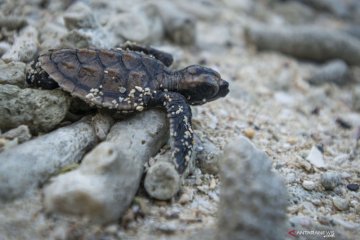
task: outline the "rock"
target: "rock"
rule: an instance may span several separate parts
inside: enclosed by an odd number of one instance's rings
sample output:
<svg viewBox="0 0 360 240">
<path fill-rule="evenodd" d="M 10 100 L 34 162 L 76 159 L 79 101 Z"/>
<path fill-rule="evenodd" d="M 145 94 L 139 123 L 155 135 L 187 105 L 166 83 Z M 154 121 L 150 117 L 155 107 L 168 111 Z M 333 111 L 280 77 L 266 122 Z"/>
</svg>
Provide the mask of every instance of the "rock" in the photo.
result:
<svg viewBox="0 0 360 240">
<path fill-rule="evenodd" d="M 196 159 L 198 162 L 199 167 L 203 173 L 213 174 L 217 174 L 219 171 L 219 164 L 222 157 L 223 153 L 216 145 L 207 138 L 203 138 L 205 139 L 202 139 L 201 148 L 198 148 L 197 152 L 197 156 Z"/>
<path fill-rule="evenodd" d="M 15 37 L 15 41 L 10 50 L 3 55 L 2 58 L 5 62 L 17 61 L 24 62 L 29 62 L 33 60 L 35 56 L 38 52 L 38 32 L 35 27 L 29 26 L 28 26 L 21 31 L 19 35 Z"/>
<path fill-rule="evenodd" d="M 340 226 L 346 229 L 357 230 L 358 233 L 360 228 L 360 224 L 355 222 L 349 221 L 344 220 L 338 217 L 335 217 L 330 219 L 330 224 L 335 225 L 336 225 Z"/>
<path fill-rule="evenodd" d="M 315 189 L 316 185 L 315 182 L 306 180 L 305 179 L 302 183 L 303 188 L 307 190 L 311 190 L 310 191 Z"/>
<path fill-rule="evenodd" d="M 331 13 L 339 17 L 349 17 L 350 15 L 350 6 L 349 2 L 345 1 L 329 0 L 319 0 L 315 1 L 309 0 L 302 0 L 302 2 L 306 4 L 319 11 L 323 11 Z"/>
<path fill-rule="evenodd" d="M 289 172 L 285 177 L 287 185 L 288 184 L 296 183 L 298 179 L 296 173 L 294 172 Z"/>
<path fill-rule="evenodd" d="M 119 229 L 119 226 L 116 224 L 112 224 L 108 226 L 103 230 L 106 232 L 112 234 L 116 234 Z"/>
<path fill-rule="evenodd" d="M 228 48 L 234 45 L 234 41 L 235 41 L 231 32 L 225 25 L 219 24 L 214 24 L 211 26 L 211 30 L 210 32 L 208 24 L 201 22 L 197 22 L 196 25 L 196 29 L 199 34 L 196 35 L 196 47 L 200 49 L 204 52 L 208 52 L 209 49 L 213 49 L 217 51 L 220 51 L 225 48 Z M 237 93 L 242 92 L 239 89 Z"/>
<path fill-rule="evenodd" d="M 1 238 L 2 240 L 13 239 L 53 239 L 44 234 L 44 229 L 50 227 L 51 223 L 49 221 L 45 221 L 45 217 L 41 214 L 39 214 L 43 208 L 40 194 L 29 197 L 6 203 L 7 204 L 0 204 L 0 226 Z M 17 230 L 21 228 L 21 231 Z"/>
<path fill-rule="evenodd" d="M 158 151 L 168 138 L 168 130 L 167 121 L 163 112 L 158 110 L 150 110 L 138 114 L 126 120 L 117 122 L 111 129 L 105 141 L 87 154 L 79 168 L 71 172 L 55 177 L 49 185 L 44 190 L 45 207 L 48 212 L 85 216 L 93 222 L 100 223 L 106 223 L 117 220 L 125 213 L 138 189 L 142 175 L 145 162 Z"/>
<path fill-rule="evenodd" d="M 180 204 L 184 205 L 192 201 L 194 197 L 194 193 L 192 189 L 187 187 L 184 187 L 182 190 L 183 192 L 180 197 L 178 201 Z"/>
<path fill-rule="evenodd" d="M 310 151 L 310 152 L 306 158 L 306 160 L 310 162 L 313 165 L 318 168 L 325 168 L 326 166 L 325 162 L 324 161 L 322 152 L 319 150 L 317 146 L 313 146 Z"/>
<path fill-rule="evenodd" d="M 353 110 L 360 112 L 360 86 L 354 86 L 352 89 L 352 106 Z"/>
<path fill-rule="evenodd" d="M 5 200 L 10 200 L 30 192 L 45 181 L 62 167 L 73 163 L 77 163 L 88 149 L 94 145 L 96 141 L 96 136 L 92 126 L 85 121 L 81 121 L 66 127 L 60 128 L 50 133 L 41 136 L 5 151 L 0 154 L 0 199 Z"/>
<path fill-rule="evenodd" d="M 292 95 L 287 92 L 281 91 L 279 91 L 274 93 L 274 99 L 279 103 L 282 105 L 292 107 L 296 105 L 297 101 L 296 96 Z"/>
<path fill-rule="evenodd" d="M 252 139 L 255 135 L 255 130 L 252 128 L 248 128 L 244 129 L 244 134 L 247 138 Z"/>
<path fill-rule="evenodd" d="M 25 70 L 26 66 L 24 63 L 20 62 L 12 62 L 8 63 L 0 63 L 0 73 L 1 71 L 0 80 L 0 84 L 7 84 L 16 85 L 21 87 L 25 85 Z"/>
<path fill-rule="evenodd" d="M 20 89 L 19 87 L 11 85 L 1 85 L 0 90 L 0 129 L 11 129 L 23 124 L 28 126 L 32 132 L 48 131 L 52 129 L 63 120 L 70 105 L 70 100 L 67 94 L 60 90 L 50 90 L 28 89 Z"/>
<path fill-rule="evenodd" d="M 131 11 L 118 14 L 112 17 L 106 27 L 108 31 L 113 32 L 118 39 L 128 40 L 140 43 L 152 43 L 158 41 L 162 38 L 164 34 L 163 24 L 159 15 L 159 11 L 155 4 L 147 3 L 135 8 L 131 9 Z"/>
<path fill-rule="evenodd" d="M 111 129 L 107 137 L 107 141 L 109 141 L 121 144 L 121 148 L 125 150 L 132 149 L 126 154 L 137 160 L 142 160 L 147 161 L 150 156 L 154 156 L 163 145 L 164 145 L 168 138 L 168 122 L 163 111 L 159 110 L 149 110 L 142 113 L 140 113 L 131 118 L 126 119 L 115 124 Z M 141 151 L 142 155 L 138 155 Z"/>
<path fill-rule="evenodd" d="M 341 175 L 335 172 L 326 172 L 321 175 L 320 181 L 322 185 L 325 189 L 326 190 L 332 190 L 336 187 L 341 184 Z"/>
<path fill-rule="evenodd" d="M 345 113 L 339 114 L 339 118 L 338 116 L 335 121 L 338 125 L 344 129 L 351 129 L 355 127 L 360 126 L 360 114 L 356 112 L 347 112 L 349 113 Z"/>
<path fill-rule="evenodd" d="M 285 62 L 282 67 L 281 67 L 277 70 L 278 72 L 277 77 L 276 77 L 268 84 L 268 88 L 273 90 L 278 91 L 288 92 L 295 84 L 300 74 L 297 66 L 291 62 Z"/>
<path fill-rule="evenodd" d="M 45 22 L 42 30 L 40 33 L 40 46 L 41 50 L 46 50 L 56 48 L 61 48 L 61 40 L 68 32 L 68 31 L 63 24 L 64 23 L 52 22 Z"/>
<path fill-rule="evenodd" d="M 348 34 L 353 35 L 351 36 L 358 38 L 356 39 L 360 39 L 360 27 L 357 25 L 351 25 L 347 26 L 343 29 L 342 30 Z"/>
<path fill-rule="evenodd" d="M 221 175 L 222 187 L 220 192 L 219 221 L 217 239 L 282 239 L 286 230 L 286 217 L 287 197 L 285 185 L 271 170 L 271 162 L 265 154 L 265 153 L 259 150 L 248 140 L 244 137 L 239 137 L 230 142 L 224 151 L 225 155 L 221 170 Z"/>
<path fill-rule="evenodd" d="M 348 200 L 341 197 L 334 197 L 333 199 L 333 203 L 336 208 L 337 209 L 341 211 L 347 210 L 349 207 L 349 202 Z"/>
<path fill-rule="evenodd" d="M 9 30 L 14 30 L 19 29 L 27 25 L 27 22 L 25 18 L 20 16 L 5 16 L 1 15 L 0 18 L 0 28 L 6 28 Z"/>
<path fill-rule="evenodd" d="M 225 0 L 223 1 L 226 6 L 232 9 L 236 10 L 240 12 L 243 12 L 250 13 L 250 12 L 255 6 L 253 5 L 255 5 L 253 1 L 249 0 L 240 1 L 236 0 Z"/>
<path fill-rule="evenodd" d="M 182 1 L 176 1 L 176 4 L 179 10 L 191 15 L 192 16 L 196 19 L 200 19 L 205 21 L 210 22 L 214 20 L 214 16 L 220 16 L 222 12 L 221 4 L 220 2 L 202 1 L 196 2 L 198 1 L 184 0 Z"/>
<path fill-rule="evenodd" d="M 74 3 L 74 0 L 64 0 L 62 1 L 49 1 L 47 4 L 47 8 L 52 11 L 62 11 L 66 9 Z"/>
<path fill-rule="evenodd" d="M 326 63 L 322 66 L 314 73 L 308 78 L 308 82 L 314 85 L 319 85 L 327 83 L 335 83 L 339 85 L 343 85 L 348 79 L 349 81 L 349 69 L 346 63 L 342 60 L 333 60 L 331 61 Z"/>
<path fill-rule="evenodd" d="M 92 117 L 92 121 L 95 131 L 96 135 L 101 141 L 105 139 L 114 121 L 110 115 L 101 113 L 97 113 L 96 115 Z"/>
<path fill-rule="evenodd" d="M 29 129 L 28 126 L 24 125 L 21 125 L 16 128 L 10 130 L 0 135 L 2 138 L 11 139 L 17 139 L 19 144 L 29 140 L 31 138 L 31 134 Z"/>
<path fill-rule="evenodd" d="M 99 27 L 92 12 L 91 8 L 83 2 L 76 2 L 75 4 L 71 5 L 71 6 L 66 12 L 64 15 L 64 22 L 67 29 L 70 30 L 84 28 L 95 28 Z"/>
<path fill-rule="evenodd" d="M 319 110 L 320 112 L 321 106 L 325 106 L 329 104 L 330 104 L 329 101 L 328 93 L 326 92 L 325 88 L 314 88 L 306 97 L 305 102 L 306 100 L 306 105 L 308 105 L 310 107 L 309 112 L 311 108 L 313 110 L 315 109 L 315 113 Z M 316 109 L 317 107 L 318 109 L 317 111 Z M 302 101 L 304 101 L 303 99 Z"/>
<path fill-rule="evenodd" d="M 145 178 L 144 186 L 148 194 L 152 197 L 159 200 L 166 200 L 170 199 L 179 191 L 181 182 L 179 174 L 176 170 L 174 165 L 169 162 L 164 161 L 160 161 L 151 166 L 148 171 Z"/>
<path fill-rule="evenodd" d="M 0 44 L 0 56 L 1 56 L 5 53 L 10 50 L 11 46 L 8 42 L 4 41 L 1 41 Z"/>
<path fill-rule="evenodd" d="M 70 31 L 60 37 L 60 44 L 62 47 L 75 48 L 111 48 L 115 46 L 118 42 L 115 38 L 113 32 L 108 31 L 100 26 L 97 22 L 95 17 L 92 13 L 91 7 L 82 2 L 77 2 L 68 9 L 64 16 L 65 27 Z"/>
<path fill-rule="evenodd" d="M 7 150 L 18 145 L 18 140 L 17 138 L 9 140 L 9 139 L 4 138 L 0 137 L 0 152 L 6 151 Z"/>
<path fill-rule="evenodd" d="M 134 173 L 134 168 L 131 163 L 131 159 L 128 159 L 125 153 L 119 150 L 115 144 L 110 142 L 103 142 L 85 156 L 80 166 L 77 170 L 66 173 L 52 179 L 52 183 L 47 186 L 44 190 L 44 204 L 47 211 L 65 213 L 77 215 L 84 215 L 97 222 L 107 222 L 119 218 L 122 210 L 125 210 L 122 203 L 126 204 L 132 200 L 131 195 L 122 194 L 123 190 L 126 194 L 129 187 L 126 183 L 127 178 L 123 178 L 124 176 L 129 177 L 133 174 L 137 173 L 138 169 Z M 119 196 L 125 196 L 124 200 Z"/>
<path fill-rule="evenodd" d="M 300 25 L 313 22 L 315 19 L 315 12 L 310 8 L 303 4 L 299 3 L 295 1 L 289 1 L 285 2 L 276 2 L 273 6 L 273 10 L 284 18 L 285 18 L 288 23 L 296 25 Z"/>
<path fill-rule="evenodd" d="M 168 222 L 164 223 L 156 223 L 154 226 L 154 230 L 155 230 L 168 234 L 174 234 L 179 228 L 178 224 L 174 222 Z"/>
<path fill-rule="evenodd" d="M 314 221 L 311 217 L 307 216 L 293 216 L 289 218 L 289 222 L 295 227 L 313 226 Z"/>
<path fill-rule="evenodd" d="M 72 30 L 60 38 L 61 47 L 66 48 L 112 48 L 115 44 L 115 40 L 111 32 L 107 32 L 100 28 L 95 29 L 76 29 Z"/>
<path fill-rule="evenodd" d="M 166 1 L 158 1 L 157 3 L 165 30 L 165 35 L 172 41 L 177 44 L 182 45 L 191 45 L 195 44 L 196 40 L 196 24 L 195 19 L 188 14 L 183 11 L 176 5 L 172 2 Z"/>
<path fill-rule="evenodd" d="M 256 45 L 259 50 L 268 50 L 275 51 L 293 56 L 293 57 L 318 61 L 326 61 L 334 59 L 343 59 L 347 64 L 354 65 L 360 65 L 360 41 L 357 39 L 347 34 L 340 31 L 325 29 L 326 28 L 304 26 L 298 27 L 281 27 L 255 26 L 246 27 L 245 35 L 248 42 Z"/>
</svg>

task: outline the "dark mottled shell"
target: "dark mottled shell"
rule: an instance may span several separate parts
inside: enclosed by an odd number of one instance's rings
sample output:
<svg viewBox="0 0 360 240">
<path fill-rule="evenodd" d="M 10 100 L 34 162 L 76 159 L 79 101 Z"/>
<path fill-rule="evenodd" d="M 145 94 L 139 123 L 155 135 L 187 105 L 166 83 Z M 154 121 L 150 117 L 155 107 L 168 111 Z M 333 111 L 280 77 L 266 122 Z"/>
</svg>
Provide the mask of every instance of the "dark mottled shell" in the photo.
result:
<svg viewBox="0 0 360 240">
<path fill-rule="evenodd" d="M 141 101 L 142 94 L 137 91 L 134 95 L 134 90 L 139 87 L 143 89 L 157 90 L 158 84 L 165 67 L 161 62 L 154 58 L 137 52 L 129 51 L 125 51 L 118 49 L 107 50 L 93 49 L 60 49 L 50 51 L 39 58 L 42 68 L 58 83 L 61 88 L 82 99 L 95 105 L 123 110 L 134 110 Z"/>
</svg>

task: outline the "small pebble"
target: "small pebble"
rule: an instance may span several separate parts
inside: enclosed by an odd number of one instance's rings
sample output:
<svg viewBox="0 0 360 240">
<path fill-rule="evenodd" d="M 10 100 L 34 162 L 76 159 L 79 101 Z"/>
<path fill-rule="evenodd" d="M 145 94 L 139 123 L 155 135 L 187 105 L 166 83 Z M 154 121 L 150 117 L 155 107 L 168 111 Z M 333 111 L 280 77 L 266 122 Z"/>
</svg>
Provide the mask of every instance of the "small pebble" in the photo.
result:
<svg viewBox="0 0 360 240">
<path fill-rule="evenodd" d="M 351 129 L 353 126 L 348 122 L 342 118 L 341 117 L 337 117 L 335 121 L 339 126 L 340 127 L 344 129 Z"/>
<path fill-rule="evenodd" d="M 158 162 L 150 167 L 147 172 L 144 182 L 144 186 L 148 194 L 153 198 L 160 200 L 168 200 L 172 198 L 179 190 L 180 186 L 180 177 L 178 173 L 175 169 L 174 165 L 168 162 Z"/>
<path fill-rule="evenodd" d="M 129 208 L 122 217 L 121 219 L 122 225 L 126 225 L 133 221 L 135 219 L 135 215 L 131 208 Z"/>
<path fill-rule="evenodd" d="M 291 184 L 291 183 L 295 183 L 297 180 L 297 178 L 296 173 L 292 172 L 291 172 L 287 174 L 286 177 L 286 183 Z"/>
<path fill-rule="evenodd" d="M 198 162 L 198 166 L 201 170 L 202 172 L 210 174 L 217 174 L 219 170 L 219 162 L 221 159 L 223 153 L 214 143 L 210 141 L 211 140 L 206 138 L 202 140 L 199 140 L 198 148 L 196 149 L 197 153 L 196 158 Z"/>
<path fill-rule="evenodd" d="M 156 229 L 160 231 L 168 234 L 172 234 L 175 233 L 178 228 L 177 224 L 175 223 L 167 222 L 169 223 L 165 223 L 159 224 L 160 225 L 156 226 Z"/>
<path fill-rule="evenodd" d="M 115 234 L 118 230 L 118 226 L 116 224 L 112 224 L 110 225 L 105 228 L 106 233 L 107 232 L 108 233 Z"/>
<path fill-rule="evenodd" d="M 98 27 L 98 26 L 92 11 L 85 3 L 81 2 L 76 2 L 66 11 L 63 17 L 65 26 L 69 30 L 85 28 L 94 28 Z"/>
<path fill-rule="evenodd" d="M 347 210 L 349 207 L 349 202 L 346 198 L 338 197 L 334 197 L 333 199 L 333 203 L 336 208 L 341 211 Z"/>
<path fill-rule="evenodd" d="M 11 140 L 3 138 L 0 138 L 0 152 L 4 151 L 10 148 L 14 147 L 18 145 L 18 139 L 16 138 Z"/>
<path fill-rule="evenodd" d="M 216 188 L 216 180 L 213 178 L 212 178 L 209 185 L 209 189 L 212 190 Z"/>
<path fill-rule="evenodd" d="M 7 28 L 8 30 L 12 30 L 19 29 L 27 25 L 27 21 L 24 17 L 18 16 L 0 16 L 0 28 Z"/>
<path fill-rule="evenodd" d="M 355 213 L 358 215 L 360 215 L 360 204 L 359 204 L 355 206 Z"/>
<path fill-rule="evenodd" d="M 193 196 L 193 190 L 189 188 L 185 188 L 183 189 L 184 193 L 181 196 L 179 200 L 179 203 L 183 205 L 189 203 L 191 200 L 192 202 Z"/>
<path fill-rule="evenodd" d="M 28 62 L 32 61 L 38 52 L 38 31 L 35 27 L 31 26 L 28 26 L 24 28 L 24 29 L 20 31 L 19 35 L 15 37 L 15 39 L 14 43 L 9 50 L 2 57 L 2 59 L 6 62 L 18 62 L 16 61 L 24 62 Z"/>
<path fill-rule="evenodd" d="M 322 66 L 318 68 L 308 80 L 310 84 L 317 85 L 319 85 L 327 83 L 335 83 L 339 85 L 344 85 L 344 84 L 349 78 L 349 68 L 347 64 L 342 60 L 338 59 L 334 60 L 333 60 L 326 63 Z"/>
<path fill-rule="evenodd" d="M 293 216 L 291 217 L 290 217 L 289 221 L 292 226 L 302 226 L 302 227 L 306 226 L 310 226 L 314 223 L 313 222 L 312 218 L 311 218 L 307 216 Z"/>
<path fill-rule="evenodd" d="M 303 188 L 307 190 L 314 190 L 316 186 L 316 183 L 312 181 L 304 180 L 302 184 Z"/>
<path fill-rule="evenodd" d="M 293 145 L 297 143 L 297 138 L 293 137 L 289 137 L 287 140 L 288 143 L 292 145 Z"/>
<path fill-rule="evenodd" d="M 31 138 L 31 134 L 29 129 L 28 126 L 24 125 L 20 125 L 16 128 L 12 129 L 1 135 L 1 137 L 3 137 L 9 139 L 13 139 L 17 138 L 19 143 L 25 142 Z"/>
<path fill-rule="evenodd" d="M 255 132 L 253 128 L 247 128 L 244 130 L 244 134 L 247 138 L 252 139 L 253 139 L 254 135 L 255 137 Z"/>
<path fill-rule="evenodd" d="M 321 175 L 321 177 L 320 181 L 322 185 L 325 189 L 326 190 L 332 190 L 341 183 L 341 179 L 340 175 L 334 172 L 325 172 L 325 173 Z"/>
<path fill-rule="evenodd" d="M 174 209 L 168 209 L 165 213 L 165 217 L 168 219 L 178 219 L 180 214 L 180 209 L 176 208 Z"/>
<path fill-rule="evenodd" d="M 321 168 L 327 167 L 324 161 L 322 152 L 320 150 L 317 146 L 313 146 L 308 155 L 306 159 L 313 165 L 316 167 Z"/>
<path fill-rule="evenodd" d="M 357 184 L 351 183 L 347 185 L 347 188 L 351 191 L 358 191 L 359 187 L 359 185 Z"/>
<path fill-rule="evenodd" d="M 309 172 L 313 172 L 313 167 L 311 163 L 307 161 L 303 160 L 300 160 L 299 164 L 301 168 L 302 167 L 305 171 Z"/>
<path fill-rule="evenodd" d="M 198 186 L 197 189 L 201 192 L 205 194 L 207 194 L 209 191 L 209 187 L 205 185 L 201 185 L 203 186 Z"/>
<path fill-rule="evenodd" d="M 311 202 L 316 206 L 320 206 L 322 202 L 318 199 L 312 199 Z"/>
<path fill-rule="evenodd" d="M 16 62 L 4 63 L 0 62 L 0 73 L 1 71 L 0 80 L 0 84 L 9 84 L 16 85 L 20 86 L 20 87 L 25 85 L 25 72 L 26 64 L 22 62 Z"/>
</svg>

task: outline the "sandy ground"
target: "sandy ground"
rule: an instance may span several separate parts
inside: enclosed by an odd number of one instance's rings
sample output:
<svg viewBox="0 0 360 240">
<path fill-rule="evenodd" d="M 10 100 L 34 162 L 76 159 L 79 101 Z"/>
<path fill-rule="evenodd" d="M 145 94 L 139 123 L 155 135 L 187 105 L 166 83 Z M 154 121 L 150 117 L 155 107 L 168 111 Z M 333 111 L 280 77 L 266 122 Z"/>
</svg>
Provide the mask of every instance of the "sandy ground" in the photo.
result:
<svg viewBox="0 0 360 240">
<path fill-rule="evenodd" d="M 350 234 L 360 228 L 360 191 L 349 191 L 346 186 L 350 183 L 360 184 L 360 161 L 357 145 L 359 136 L 360 114 L 354 110 L 354 97 L 352 92 L 355 86 L 359 84 L 360 69 L 356 66 L 351 66 L 352 80 L 340 86 L 330 83 L 319 86 L 310 85 L 305 79 L 320 65 L 309 61 L 302 61 L 274 52 L 259 52 L 251 45 L 246 44 L 243 34 L 243 27 L 252 22 L 264 21 L 270 24 L 286 25 L 289 19 L 276 13 L 261 3 L 257 3 L 255 11 L 251 1 L 209 1 L 204 8 L 181 7 L 197 19 L 196 44 L 192 46 L 180 46 L 168 41 L 155 43 L 175 55 L 175 68 L 197 63 L 202 63 L 219 71 L 224 79 L 230 82 L 230 93 L 226 98 L 193 108 L 194 116 L 193 123 L 195 131 L 200 135 L 207 137 L 221 149 L 235 136 L 245 135 L 272 160 L 273 170 L 283 178 L 289 193 L 289 205 L 287 211 L 290 222 L 300 223 L 315 231 L 319 224 L 334 229 L 340 228 Z M 64 221 L 62 217 L 46 217 L 42 211 L 40 193 L 27 202 L 31 209 L 31 214 L 25 214 L 27 204 L 19 206 L 15 202 L 0 211 L 2 216 L 18 211 L 21 216 L 16 216 L 18 228 L 23 224 L 26 231 L 36 234 L 29 230 L 33 223 L 45 238 L 64 239 L 120 239 L 181 239 L 205 228 L 216 228 L 217 206 L 219 201 L 220 184 L 218 175 L 203 174 L 198 168 L 194 174 L 187 178 L 180 193 L 170 201 L 159 201 L 150 199 L 141 188 L 132 205 L 121 221 L 106 227 L 89 226 L 73 219 Z M 325 190 L 320 178 L 329 171 L 339 177 L 341 183 L 331 190 Z M 313 23 L 323 27 L 342 25 L 342 21 L 330 15 L 319 15 Z M 320 151 L 320 156 L 315 161 L 323 161 L 326 166 L 316 167 L 306 160 L 313 146 Z M 15 7 L 12 12 L 22 12 L 31 18 L 30 9 L 24 8 L 17 11 Z M 341 119 L 352 126 L 343 128 L 336 119 Z M 95 15 L 102 15 L 104 10 L 94 10 Z M 60 17 L 62 12 L 53 10 Z M 100 5 L 102 1 L 93 1 Z M 29 219 L 35 219 L 30 225 Z M 13 231 L 22 231 L 15 227 Z M 50 4 L 54 9 L 57 4 Z"/>
</svg>

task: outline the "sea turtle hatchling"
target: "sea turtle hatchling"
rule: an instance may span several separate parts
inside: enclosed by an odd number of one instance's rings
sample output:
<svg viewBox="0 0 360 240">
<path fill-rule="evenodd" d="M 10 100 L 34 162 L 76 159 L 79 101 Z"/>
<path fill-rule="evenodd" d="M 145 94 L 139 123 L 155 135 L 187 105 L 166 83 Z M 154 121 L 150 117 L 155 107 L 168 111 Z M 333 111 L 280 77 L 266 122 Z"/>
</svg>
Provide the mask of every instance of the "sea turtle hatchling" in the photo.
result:
<svg viewBox="0 0 360 240">
<path fill-rule="evenodd" d="M 168 68 L 173 60 L 170 54 L 148 47 L 144 47 L 133 44 L 128 44 L 121 48 L 108 50 L 102 49 L 62 49 L 50 50 L 35 61 L 27 76 L 27 83 L 47 89 L 52 89 L 58 87 L 83 100 L 89 104 L 116 110 L 122 113 L 127 113 L 137 111 L 142 111 L 149 108 L 162 107 L 166 109 L 170 124 L 171 147 L 173 151 L 173 156 L 176 169 L 181 174 L 185 171 L 192 153 L 193 139 L 193 132 L 191 124 L 192 118 L 190 105 L 199 105 L 226 96 L 229 91 L 227 82 L 221 79 L 220 74 L 209 68 L 197 65 L 193 65 L 177 71 L 172 70 Z"/>
</svg>

